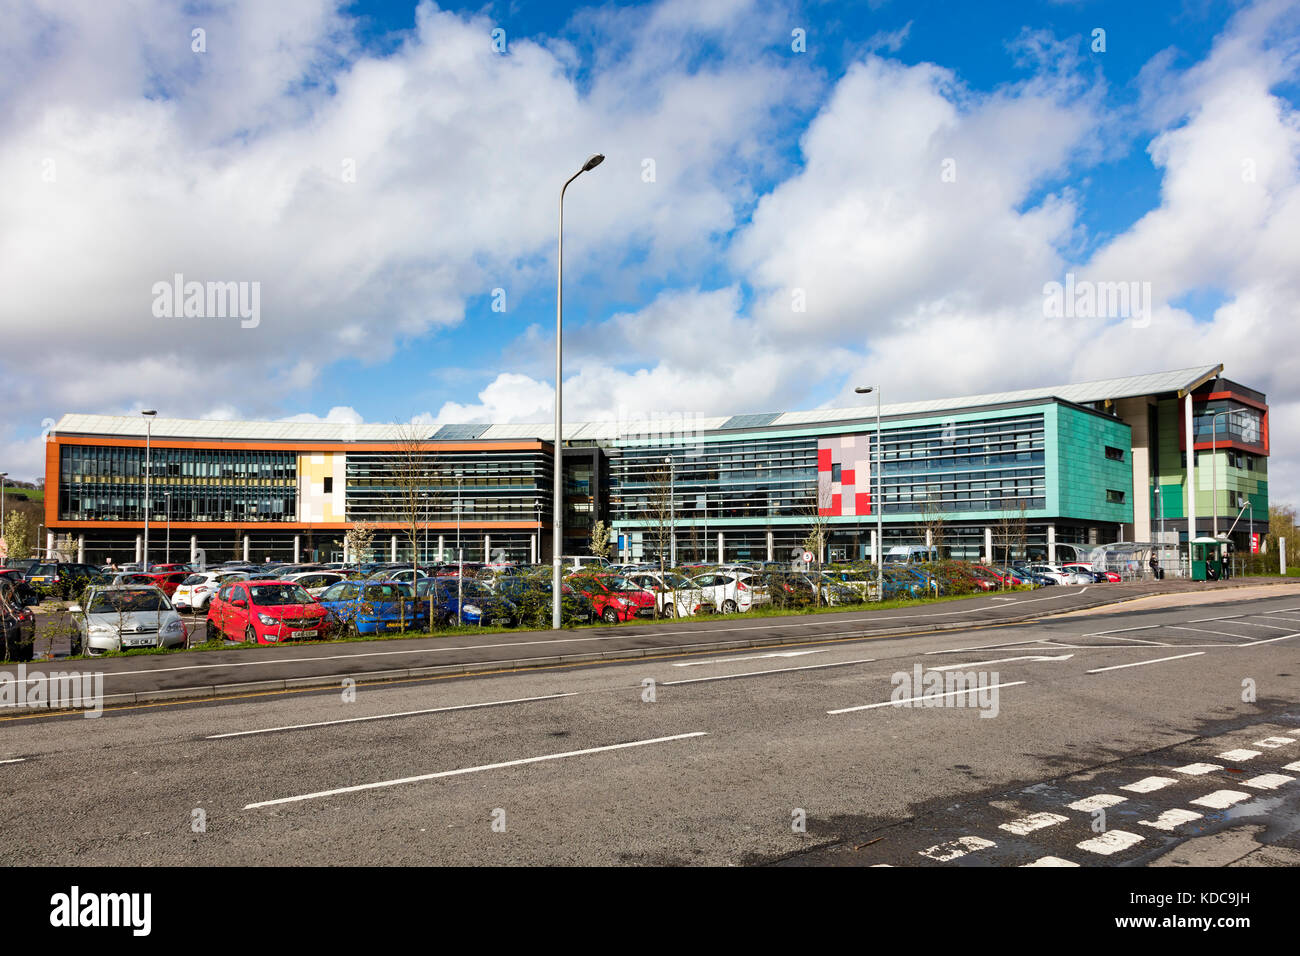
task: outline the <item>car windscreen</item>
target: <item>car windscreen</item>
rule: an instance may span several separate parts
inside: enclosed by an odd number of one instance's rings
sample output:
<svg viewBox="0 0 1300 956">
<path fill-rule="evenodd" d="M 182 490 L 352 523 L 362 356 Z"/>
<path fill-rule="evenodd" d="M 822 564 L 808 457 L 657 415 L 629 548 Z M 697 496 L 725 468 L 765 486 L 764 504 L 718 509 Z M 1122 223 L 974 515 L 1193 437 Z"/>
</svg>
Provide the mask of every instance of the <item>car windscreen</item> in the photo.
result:
<svg viewBox="0 0 1300 956">
<path fill-rule="evenodd" d="M 151 612 L 171 610 L 171 606 L 163 594 L 151 588 L 116 591 L 103 591 L 93 594 L 88 609 L 89 614 Z"/>
<path fill-rule="evenodd" d="M 196 585 L 204 583 L 206 579 L 206 574 L 189 574 L 181 583 L 188 586 Z"/>
<path fill-rule="evenodd" d="M 307 604 L 314 603 L 313 599 L 300 586 L 285 584 L 273 584 L 271 585 L 253 585 L 249 589 L 253 603 L 263 606 L 273 606 Z"/>
<path fill-rule="evenodd" d="M 378 584 L 366 583 L 364 590 L 364 599 L 368 601 L 388 601 L 395 600 L 402 594 L 410 595 L 398 584 Z"/>
</svg>

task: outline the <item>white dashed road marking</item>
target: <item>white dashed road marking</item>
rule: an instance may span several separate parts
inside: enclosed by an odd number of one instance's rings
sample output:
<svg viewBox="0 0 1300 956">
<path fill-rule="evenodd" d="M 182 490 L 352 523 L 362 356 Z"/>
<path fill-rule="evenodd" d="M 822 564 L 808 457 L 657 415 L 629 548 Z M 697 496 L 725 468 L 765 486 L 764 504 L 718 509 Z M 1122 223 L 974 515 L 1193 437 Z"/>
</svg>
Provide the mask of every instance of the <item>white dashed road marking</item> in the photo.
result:
<svg viewBox="0 0 1300 956">
<path fill-rule="evenodd" d="M 1300 760 L 1292 763 L 1285 765 L 1282 769 L 1291 771 L 1300 772 Z"/>
<path fill-rule="evenodd" d="M 1078 867 L 1081 865 L 1055 856 L 1045 856 L 1031 863 L 1023 864 L 1023 867 Z"/>
<path fill-rule="evenodd" d="M 954 841 L 934 846 L 918 852 L 922 855 L 940 862 L 945 862 L 962 857 L 968 853 L 995 846 L 995 842 L 973 836 L 963 836 Z"/>
<path fill-rule="evenodd" d="M 1024 685 L 1026 681 L 1016 681 L 989 685 L 984 687 L 975 686 L 970 689 L 882 702 L 827 711 L 828 716 L 884 707 L 898 706 L 921 701 L 936 700 L 949 697 L 960 696 L 972 696 L 993 689 Z M 684 683 L 679 681 L 665 683 Z"/>
<path fill-rule="evenodd" d="M 1152 827 L 1164 831 L 1172 831 L 1179 826 L 1202 818 L 1202 814 L 1182 809 L 1172 809 L 1163 812 L 1156 820 L 1152 821 L 1145 820 L 1139 821 L 1141 825 Z"/>
<path fill-rule="evenodd" d="M 1086 812 L 1090 812 L 1119 804 L 1125 802 L 1127 798 L 1121 796 L 1108 794 L 1100 794 L 1073 802 L 1067 805 L 1071 809 Z"/>
<path fill-rule="evenodd" d="M 1263 747 L 1267 749 L 1275 749 L 1295 743 L 1295 740 L 1288 737 L 1271 736 L 1261 740 L 1253 742 L 1252 746 Z"/>
<path fill-rule="evenodd" d="M 1257 789 L 1274 790 L 1289 782 L 1293 782 L 1295 778 L 1286 775 L 1271 773 L 1267 773 L 1242 781 L 1243 785 Z"/>
<path fill-rule="evenodd" d="M 1085 672 L 1091 674 L 1158 663 L 1181 659 L 1196 656 L 1201 656 L 1206 652 L 1202 651 L 1197 651 L 1191 653 L 1162 658 L 1117 665 L 1089 670 Z"/>
<path fill-rule="evenodd" d="M 1151 776 L 1119 788 L 1124 790 L 1136 793 L 1147 793 L 1162 789 L 1167 786 L 1177 782 L 1175 778 L 1156 776 Z"/>
<path fill-rule="evenodd" d="M 1221 765 L 1205 763 L 1193 763 L 1182 767 L 1173 768 L 1174 772 L 1190 775 L 1203 775 L 1214 771 L 1223 769 Z"/>
<path fill-rule="evenodd" d="M 1250 798 L 1250 794 L 1239 791 L 1225 789 L 1213 792 L 1203 797 L 1191 800 L 1190 803 L 1212 809 L 1224 809 L 1242 801 Z"/>
<path fill-rule="evenodd" d="M 1247 749 L 1234 749 L 1216 755 L 1218 758 L 1230 761 L 1241 762 L 1249 760 L 1260 755 L 1261 752 Z"/>
<path fill-rule="evenodd" d="M 1051 813 L 1044 812 L 1034 814 L 1006 823 L 1000 824 L 999 828 L 1018 835 L 1022 835 L 1067 821 L 1069 817 Z"/>
<path fill-rule="evenodd" d="M 1110 855 L 1129 848 L 1143 841 L 1143 837 L 1139 835 L 1120 830 L 1110 830 L 1095 838 L 1084 841 L 1077 844 L 1077 848 L 1101 855 Z"/>
<path fill-rule="evenodd" d="M 492 764 L 451 770 L 352 786 L 247 804 L 243 809 L 247 810 L 357 792 L 480 772 L 586 755 L 706 736 L 708 732 L 694 732 L 641 740 L 519 759 Z"/>
</svg>

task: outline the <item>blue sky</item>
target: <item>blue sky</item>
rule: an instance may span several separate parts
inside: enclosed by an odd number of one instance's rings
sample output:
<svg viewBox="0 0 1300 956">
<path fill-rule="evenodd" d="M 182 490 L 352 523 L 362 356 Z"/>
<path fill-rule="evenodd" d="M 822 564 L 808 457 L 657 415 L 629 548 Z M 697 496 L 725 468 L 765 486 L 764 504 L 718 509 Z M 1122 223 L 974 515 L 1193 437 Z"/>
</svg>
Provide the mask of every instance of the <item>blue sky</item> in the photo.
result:
<svg viewBox="0 0 1300 956">
<path fill-rule="evenodd" d="M 1300 298 L 1300 13 L 1292 2 L 819 2 L 658 0 L 640 5 L 532 3 L 451 4 L 290 0 L 188 6 L 144 0 L 129 10 L 18 0 L 0 51 L 0 174 L 20 187 L 0 194 L 0 280 L 10 292 L 0 310 L 11 348 L 0 354 L 0 458 L 13 474 L 40 473 L 42 421 L 70 412 L 233 418 L 444 422 L 549 419 L 552 402 L 556 192 L 593 151 L 609 159 L 572 186 L 566 205 L 566 412 L 571 419 L 676 411 L 714 415 L 846 404 L 864 380 L 899 402 L 1224 362 L 1226 373 L 1268 393 L 1274 409 L 1274 488 L 1300 495 L 1290 450 L 1300 437 L 1300 356 L 1291 358 Z M 1150 290 L 1149 313 L 1065 325 L 1046 321 L 1043 287 L 1070 272 L 1087 281 L 1135 283 Z M 253 329 L 223 319 L 159 314 L 149 290 L 180 272 L 190 281 L 257 283 L 262 310 Z M 506 52 L 492 49 L 494 29 L 505 30 Z"/>
</svg>

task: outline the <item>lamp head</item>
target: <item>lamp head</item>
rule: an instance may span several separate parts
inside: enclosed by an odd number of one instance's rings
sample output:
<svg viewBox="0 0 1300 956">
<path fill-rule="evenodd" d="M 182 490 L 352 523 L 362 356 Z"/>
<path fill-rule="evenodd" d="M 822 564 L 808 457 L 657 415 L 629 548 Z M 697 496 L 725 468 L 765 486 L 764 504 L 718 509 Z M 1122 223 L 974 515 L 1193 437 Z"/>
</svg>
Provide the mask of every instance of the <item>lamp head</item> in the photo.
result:
<svg viewBox="0 0 1300 956">
<path fill-rule="evenodd" d="M 603 154 L 598 153 L 591 156 L 582 167 L 583 172 L 589 171 L 593 169 L 604 161 L 605 157 Z"/>
</svg>

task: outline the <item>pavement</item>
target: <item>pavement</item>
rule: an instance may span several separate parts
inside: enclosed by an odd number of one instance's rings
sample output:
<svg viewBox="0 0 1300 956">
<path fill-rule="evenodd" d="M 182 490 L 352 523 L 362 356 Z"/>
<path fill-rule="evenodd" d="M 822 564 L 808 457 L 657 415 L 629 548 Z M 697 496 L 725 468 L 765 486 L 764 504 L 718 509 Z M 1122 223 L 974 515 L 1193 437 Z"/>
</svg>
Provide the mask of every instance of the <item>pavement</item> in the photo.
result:
<svg viewBox="0 0 1300 956">
<path fill-rule="evenodd" d="M 864 623 L 815 620 L 801 643 L 764 648 L 663 650 L 657 657 L 544 666 L 483 676 L 444 675 L 121 706 L 95 718 L 34 714 L 0 719 L 0 775 L 6 795 L 0 863 L 91 865 L 651 864 L 889 866 L 1070 866 L 1293 865 L 1300 850 L 1300 595 L 1281 587 L 1215 604 L 1126 610 L 1104 615 L 983 623 L 905 635 L 851 634 Z"/>
<path fill-rule="evenodd" d="M 997 593 L 906 608 L 797 615 L 666 621 L 559 630 L 473 633 L 361 642 L 327 642 L 276 647 L 230 645 L 230 649 L 196 651 L 185 654 L 137 655 L 75 662 L 78 673 L 103 674 L 104 703 L 109 706 L 182 698 L 199 698 L 337 684 L 344 676 L 357 681 L 378 681 L 626 660 L 677 652 L 764 647 L 818 641 L 848 640 L 966 628 L 1001 626 L 1065 612 L 1104 607 L 1123 607 L 1125 603 L 1153 597 L 1178 601 L 1183 594 L 1199 599 L 1248 587 L 1252 593 L 1300 593 L 1300 582 L 1283 578 L 1194 583 L 1182 579 L 1068 587 L 1054 586 L 1027 592 Z M 65 634 L 37 650 L 59 657 L 71 649 Z M 190 619 L 191 643 L 202 642 L 202 616 Z M 44 631 L 49 634 L 52 615 L 46 613 Z"/>
</svg>

